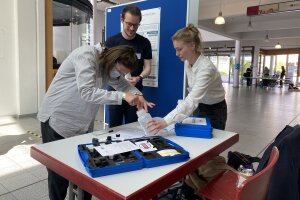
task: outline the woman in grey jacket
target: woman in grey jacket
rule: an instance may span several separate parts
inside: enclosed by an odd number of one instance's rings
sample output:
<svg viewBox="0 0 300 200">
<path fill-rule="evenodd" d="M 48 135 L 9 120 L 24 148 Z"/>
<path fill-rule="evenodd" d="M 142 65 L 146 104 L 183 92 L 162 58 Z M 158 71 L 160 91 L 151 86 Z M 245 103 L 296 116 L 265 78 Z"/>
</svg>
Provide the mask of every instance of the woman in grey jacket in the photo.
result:
<svg viewBox="0 0 300 200">
<path fill-rule="evenodd" d="M 48 90 L 45 96 L 37 117 L 41 122 L 41 129 L 43 142 L 45 143 L 93 131 L 93 124 L 100 104 L 120 105 L 124 99 L 132 106 L 142 107 L 145 109 L 152 108 L 154 104 L 144 99 L 141 92 L 129 83 L 123 76 L 124 75 L 134 70 L 137 65 L 137 60 L 134 49 L 129 46 L 119 46 L 103 50 L 92 46 L 83 46 L 73 51 L 65 60 L 61 65 Z M 48 169 L 48 184 L 50 200 L 64 200 L 66 195 L 68 186 L 68 181 L 54 172 Z M 117 91 L 108 91 L 105 89 L 108 84 L 114 87 Z M 85 199 L 91 199 L 91 195 L 86 193 Z"/>
</svg>

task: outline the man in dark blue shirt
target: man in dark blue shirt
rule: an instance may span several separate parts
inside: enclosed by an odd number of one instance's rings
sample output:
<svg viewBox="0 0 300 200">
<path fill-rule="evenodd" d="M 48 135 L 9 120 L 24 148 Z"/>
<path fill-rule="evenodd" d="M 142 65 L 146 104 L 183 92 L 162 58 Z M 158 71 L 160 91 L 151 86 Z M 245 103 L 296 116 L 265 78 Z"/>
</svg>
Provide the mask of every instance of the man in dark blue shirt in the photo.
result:
<svg viewBox="0 0 300 200">
<path fill-rule="evenodd" d="M 109 48 L 120 45 L 129 45 L 134 47 L 138 61 L 138 68 L 129 75 L 126 76 L 127 80 L 142 92 L 142 88 L 143 90 L 142 79 L 150 75 L 151 69 L 152 50 L 150 41 L 146 38 L 136 33 L 140 24 L 142 17 L 140 9 L 134 5 L 128 5 L 122 10 L 121 21 L 123 28 L 122 32 L 115 35 L 107 39 L 104 46 Z M 136 108 L 137 107 L 131 106 L 123 100 L 122 105 L 108 105 L 109 115 L 109 126 L 112 127 L 118 126 L 123 124 L 123 116 L 125 120 L 125 124 L 137 121 Z M 113 90 L 112 88 L 108 88 L 109 90 Z"/>
</svg>

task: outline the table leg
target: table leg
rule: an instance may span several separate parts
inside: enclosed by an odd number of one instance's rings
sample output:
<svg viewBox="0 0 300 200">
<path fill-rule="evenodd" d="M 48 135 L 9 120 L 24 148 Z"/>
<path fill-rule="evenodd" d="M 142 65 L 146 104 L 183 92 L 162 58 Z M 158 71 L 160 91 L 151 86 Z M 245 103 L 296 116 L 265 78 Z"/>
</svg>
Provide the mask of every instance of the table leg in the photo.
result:
<svg viewBox="0 0 300 200">
<path fill-rule="evenodd" d="M 84 200 L 84 191 L 82 189 L 75 185 L 71 182 L 69 182 L 69 200 L 75 200 L 76 195 L 77 196 L 77 200 Z"/>
<path fill-rule="evenodd" d="M 77 200 L 84 200 L 84 192 L 81 188 L 77 187 L 77 192 L 78 196 L 77 194 Z"/>
<path fill-rule="evenodd" d="M 69 193 L 69 200 L 75 200 L 75 194 L 76 190 L 75 192 L 76 188 L 75 190 L 74 185 L 72 182 L 69 182 L 69 189 L 68 187 Z"/>
</svg>

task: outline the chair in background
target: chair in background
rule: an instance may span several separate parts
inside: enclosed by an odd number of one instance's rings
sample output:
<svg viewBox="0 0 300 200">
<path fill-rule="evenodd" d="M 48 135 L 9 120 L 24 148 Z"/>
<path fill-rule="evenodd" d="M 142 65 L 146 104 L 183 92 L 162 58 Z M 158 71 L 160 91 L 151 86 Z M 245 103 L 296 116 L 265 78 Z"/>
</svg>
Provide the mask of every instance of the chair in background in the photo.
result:
<svg viewBox="0 0 300 200">
<path fill-rule="evenodd" d="M 279 157 L 279 153 L 278 148 L 274 146 L 271 153 L 267 166 L 263 170 L 256 174 L 248 178 L 243 182 L 239 184 L 240 176 L 236 173 L 229 170 L 225 172 L 218 176 L 207 184 L 204 188 L 199 191 L 198 190 L 198 194 L 208 199 L 215 200 L 265 200 L 268 190 L 269 185 L 271 180 L 272 174 L 274 167 L 277 162 Z"/>
</svg>

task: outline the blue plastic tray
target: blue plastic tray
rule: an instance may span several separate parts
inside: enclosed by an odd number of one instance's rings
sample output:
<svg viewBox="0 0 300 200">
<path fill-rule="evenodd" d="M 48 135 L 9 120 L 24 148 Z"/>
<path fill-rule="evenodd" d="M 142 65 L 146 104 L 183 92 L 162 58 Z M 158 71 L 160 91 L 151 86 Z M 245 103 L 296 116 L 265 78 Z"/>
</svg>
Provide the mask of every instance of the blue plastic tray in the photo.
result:
<svg viewBox="0 0 300 200">
<path fill-rule="evenodd" d="M 190 124 L 176 123 L 175 126 L 175 131 L 176 135 L 181 136 L 189 137 L 204 138 L 212 138 L 212 128 L 210 119 L 208 117 L 204 117 L 206 118 L 207 125 L 200 125 Z M 195 117 L 193 118 L 197 118 L 199 117 Z M 203 118 L 202 116 L 201 118 Z"/>
<path fill-rule="evenodd" d="M 154 136 L 150 137 L 139 138 L 142 140 L 146 140 L 150 138 L 158 138 L 163 140 L 170 148 L 165 149 L 174 149 L 180 153 L 172 156 L 160 157 L 156 152 L 159 150 L 150 152 L 150 154 L 156 155 L 157 157 L 149 159 L 145 157 L 143 157 L 144 153 L 140 150 L 131 151 L 137 156 L 137 161 L 125 163 L 119 163 L 119 164 L 102 167 L 92 167 L 88 164 L 88 160 L 89 156 L 88 152 L 80 148 L 81 145 L 78 145 L 78 151 L 80 159 L 88 173 L 93 177 L 97 177 L 125 172 L 136 170 L 139 170 L 143 168 L 148 168 L 160 166 L 174 163 L 183 162 L 189 159 L 189 153 L 177 144 L 171 141 L 160 136 Z M 130 141 L 135 142 L 139 139 L 130 139 Z M 92 146 L 91 142 L 90 144 L 83 144 L 85 145 Z"/>
<path fill-rule="evenodd" d="M 91 168 L 88 164 L 87 162 L 88 158 L 88 154 L 86 151 L 82 151 L 80 148 L 81 145 L 78 145 L 78 151 L 80 159 L 88 173 L 93 177 L 105 176 L 108 175 L 126 172 L 131 171 L 143 169 L 144 165 L 143 161 L 140 155 L 135 151 L 132 152 L 138 157 L 138 161 L 126 163 L 121 163 L 116 165 L 103 167 Z"/>
<path fill-rule="evenodd" d="M 144 157 L 142 157 L 142 158 L 144 162 L 144 167 L 146 168 L 150 168 L 165 165 L 181 162 L 183 162 L 189 159 L 189 152 L 188 152 L 180 146 L 177 144 L 169 140 L 164 138 L 165 141 L 170 145 L 176 148 L 177 151 L 181 151 L 181 154 L 177 154 L 177 155 L 163 157 L 152 159 L 148 159 Z M 159 137 L 161 136 L 156 136 Z"/>
</svg>

